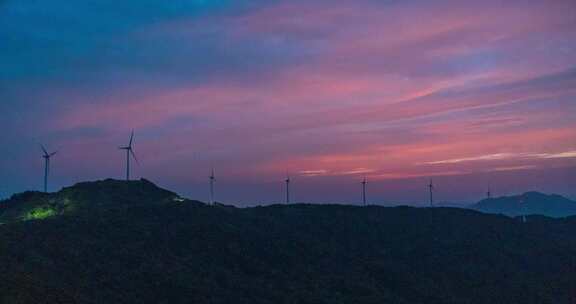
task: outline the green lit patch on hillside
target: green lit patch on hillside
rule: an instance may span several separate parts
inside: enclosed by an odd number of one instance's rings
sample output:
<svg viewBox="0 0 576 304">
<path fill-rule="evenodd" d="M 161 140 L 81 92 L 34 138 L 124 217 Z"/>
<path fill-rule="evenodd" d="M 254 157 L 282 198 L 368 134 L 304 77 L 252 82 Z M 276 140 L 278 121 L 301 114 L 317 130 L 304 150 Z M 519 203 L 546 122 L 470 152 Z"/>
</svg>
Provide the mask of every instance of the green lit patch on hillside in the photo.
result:
<svg viewBox="0 0 576 304">
<path fill-rule="evenodd" d="M 41 220 L 50 217 L 54 216 L 58 213 L 51 207 L 47 206 L 41 206 L 43 207 L 38 207 L 33 209 L 29 211 L 24 215 L 23 220 Z"/>
</svg>

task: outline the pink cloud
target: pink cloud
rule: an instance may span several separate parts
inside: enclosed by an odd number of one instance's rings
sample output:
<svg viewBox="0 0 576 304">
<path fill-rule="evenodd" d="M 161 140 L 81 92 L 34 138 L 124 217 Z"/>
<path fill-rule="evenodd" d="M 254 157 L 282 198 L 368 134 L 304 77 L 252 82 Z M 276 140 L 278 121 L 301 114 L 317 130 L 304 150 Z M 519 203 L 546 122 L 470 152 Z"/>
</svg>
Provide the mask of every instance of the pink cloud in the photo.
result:
<svg viewBox="0 0 576 304">
<path fill-rule="evenodd" d="M 486 168 L 461 162 L 447 162 L 448 167 L 417 166 L 421 163 L 436 164 L 448 160 L 473 158 L 479 155 L 503 155 L 523 153 L 564 153 L 575 150 L 575 124 L 557 125 L 557 119 L 568 115 L 563 108 L 552 108 L 545 113 L 527 112 L 518 106 L 518 113 L 483 115 L 471 112 L 531 102 L 537 100 L 547 101 L 576 96 L 575 78 L 569 75 L 550 82 L 537 77 L 553 77 L 576 64 L 576 57 L 562 56 L 558 59 L 546 52 L 529 49 L 516 53 L 517 47 L 546 32 L 564 45 L 575 35 L 568 31 L 550 32 L 567 23 L 563 3 L 527 5 L 520 10 L 513 6 L 489 7 L 481 4 L 469 7 L 446 5 L 417 8 L 407 5 L 382 6 L 373 2 L 355 1 L 327 8 L 298 2 L 269 7 L 238 17 L 217 17 L 216 30 L 226 30 L 224 45 L 231 45 L 249 39 L 292 42 L 307 55 L 304 63 L 280 66 L 258 81 L 243 81 L 241 72 L 238 79 L 214 76 L 201 83 L 192 83 L 170 88 L 147 83 L 133 83 L 103 100 L 73 106 L 57 120 L 49 122 L 51 127 L 63 130 L 91 126 L 117 131 L 135 129 L 151 132 L 177 121 L 180 125 L 154 143 L 142 143 L 142 148 L 157 156 L 157 163 L 171 163 L 176 159 L 190 159 L 193 152 L 206 159 L 214 155 L 230 161 L 230 175 L 248 171 L 266 174 L 279 174 L 288 169 L 309 176 L 368 174 L 375 178 L 405 178 L 480 172 Z M 159 25 L 137 34 L 151 39 L 169 31 L 182 31 L 186 43 L 192 43 L 198 31 L 208 31 L 215 20 L 209 18 L 189 22 L 185 20 Z M 522 168 L 552 164 L 575 165 L 572 159 L 541 159 L 531 159 L 531 164 L 508 158 L 504 163 L 488 164 L 496 168 Z M 82 100 L 92 92 L 72 90 L 61 95 L 64 99 Z M 185 168 L 172 168 L 170 174 L 185 176 Z M 482 65 L 483 50 L 491 64 Z M 544 127 L 533 125 L 535 121 L 546 122 Z M 146 89 L 147 95 L 135 94 Z M 503 62 L 502 58 L 519 58 Z M 486 158 L 482 161 L 502 160 Z"/>
</svg>

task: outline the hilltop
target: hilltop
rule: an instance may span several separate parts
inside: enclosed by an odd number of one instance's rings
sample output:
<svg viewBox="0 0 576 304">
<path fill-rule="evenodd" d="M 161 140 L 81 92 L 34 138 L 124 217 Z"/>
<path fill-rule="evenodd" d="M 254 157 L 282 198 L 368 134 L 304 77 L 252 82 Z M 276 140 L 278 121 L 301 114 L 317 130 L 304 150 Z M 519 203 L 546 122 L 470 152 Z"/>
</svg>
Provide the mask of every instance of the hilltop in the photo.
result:
<svg viewBox="0 0 576 304">
<path fill-rule="evenodd" d="M 365 207 L 334 205 L 280 205 L 250 208 L 212 206 L 181 198 L 144 180 L 129 182 L 107 180 L 93 183 L 82 183 L 53 194 L 28 193 L 15 196 L 5 204 L 3 217 L 11 220 L 0 228 L 0 303 L 251 303 L 331 303 L 573 303 L 576 297 L 576 218 L 556 219 L 533 216 L 525 224 L 514 218 L 455 208 Z M 30 210 L 47 204 L 55 209 L 51 217 L 22 218 Z"/>
<path fill-rule="evenodd" d="M 537 192 L 529 192 L 519 195 L 485 199 L 472 206 L 471 208 L 480 211 L 488 213 L 502 214 L 512 216 L 529 215 L 534 214 L 552 217 L 563 217 L 576 215 L 576 202 L 559 195 L 549 195 Z"/>
<path fill-rule="evenodd" d="M 100 212 L 110 209 L 123 208 L 140 205 L 163 204 L 170 202 L 183 200 L 175 193 L 158 187 L 151 182 L 145 179 L 133 181 L 123 181 L 110 179 L 100 181 L 79 183 L 61 190 L 55 193 L 47 193 L 30 191 L 14 195 L 10 199 L 0 202 L 0 223 L 27 220 L 42 219 L 55 216 L 91 212 Z"/>
</svg>

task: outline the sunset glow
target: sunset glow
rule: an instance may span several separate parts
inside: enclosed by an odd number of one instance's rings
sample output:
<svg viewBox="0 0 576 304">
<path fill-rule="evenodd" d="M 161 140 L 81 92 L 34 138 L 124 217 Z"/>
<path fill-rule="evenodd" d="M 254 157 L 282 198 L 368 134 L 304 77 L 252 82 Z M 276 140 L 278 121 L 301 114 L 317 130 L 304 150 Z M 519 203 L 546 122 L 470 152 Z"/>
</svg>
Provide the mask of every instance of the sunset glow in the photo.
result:
<svg viewBox="0 0 576 304">
<path fill-rule="evenodd" d="M 3 155 L 0 161 L 0 197 L 40 186 L 42 165 L 40 142 L 61 153 L 53 160 L 53 189 L 86 179 L 122 178 L 124 157 L 117 147 L 125 144 L 133 128 L 135 132 L 135 151 L 141 160 L 133 173 L 174 189 L 191 198 L 206 200 L 210 166 L 216 166 L 218 200 L 249 205 L 282 201 L 282 181 L 287 173 L 293 177 L 296 200 L 310 202 L 358 202 L 361 178 L 368 177 L 371 201 L 386 204 L 425 202 L 427 179 L 438 180 L 439 201 L 468 202 L 481 198 L 488 184 L 499 194 L 535 190 L 576 196 L 576 6 L 573 1 L 379 1 L 375 0 L 289 1 L 165 1 L 129 14 L 133 1 L 103 1 L 98 5 L 58 1 L 7 1 L 0 4 L 0 126 L 4 132 L 0 139 Z"/>
</svg>

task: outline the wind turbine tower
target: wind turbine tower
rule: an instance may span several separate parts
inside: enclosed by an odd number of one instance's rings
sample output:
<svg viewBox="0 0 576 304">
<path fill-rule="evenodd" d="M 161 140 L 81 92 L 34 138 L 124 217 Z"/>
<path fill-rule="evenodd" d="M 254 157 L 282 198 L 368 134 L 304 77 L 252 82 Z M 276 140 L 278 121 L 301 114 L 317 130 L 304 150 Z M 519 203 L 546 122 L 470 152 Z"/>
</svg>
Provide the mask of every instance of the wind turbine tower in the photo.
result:
<svg viewBox="0 0 576 304">
<path fill-rule="evenodd" d="M 290 187 L 291 179 L 289 175 L 287 175 L 287 177 L 285 181 L 286 185 L 286 203 L 289 204 L 290 202 Z"/>
<path fill-rule="evenodd" d="M 434 187 L 432 180 L 431 178 L 430 181 L 430 182 L 428 186 L 429 188 L 430 203 L 430 207 L 434 207 L 433 195 Z"/>
<path fill-rule="evenodd" d="M 213 167 L 212 166 L 211 174 L 209 178 L 210 182 L 210 196 L 209 200 L 211 205 L 214 204 L 214 193 L 215 175 L 215 171 Z"/>
<path fill-rule="evenodd" d="M 362 198 L 363 206 L 365 206 L 367 205 L 366 192 L 367 180 L 365 176 L 362 182 L 361 181 L 362 187 Z"/>
<path fill-rule="evenodd" d="M 45 164 L 44 173 L 44 192 L 47 193 L 48 191 L 48 182 L 50 167 L 50 163 L 51 157 L 58 153 L 56 152 L 49 153 L 43 145 L 41 145 L 42 150 L 44 154 L 43 155 L 44 160 Z"/>
<path fill-rule="evenodd" d="M 522 218 L 522 222 L 525 223 L 526 223 L 526 207 L 525 200 L 523 196 L 520 196 L 519 202 L 521 207 Z"/>
<path fill-rule="evenodd" d="M 126 152 L 126 180 L 129 181 L 130 179 L 130 163 L 131 155 L 138 164 L 138 159 L 137 159 L 133 149 L 133 147 L 134 131 L 132 131 L 129 142 L 128 146 L 120 147 L 118 148 L 121 150 L 125 150 Z"/>
</svg>

